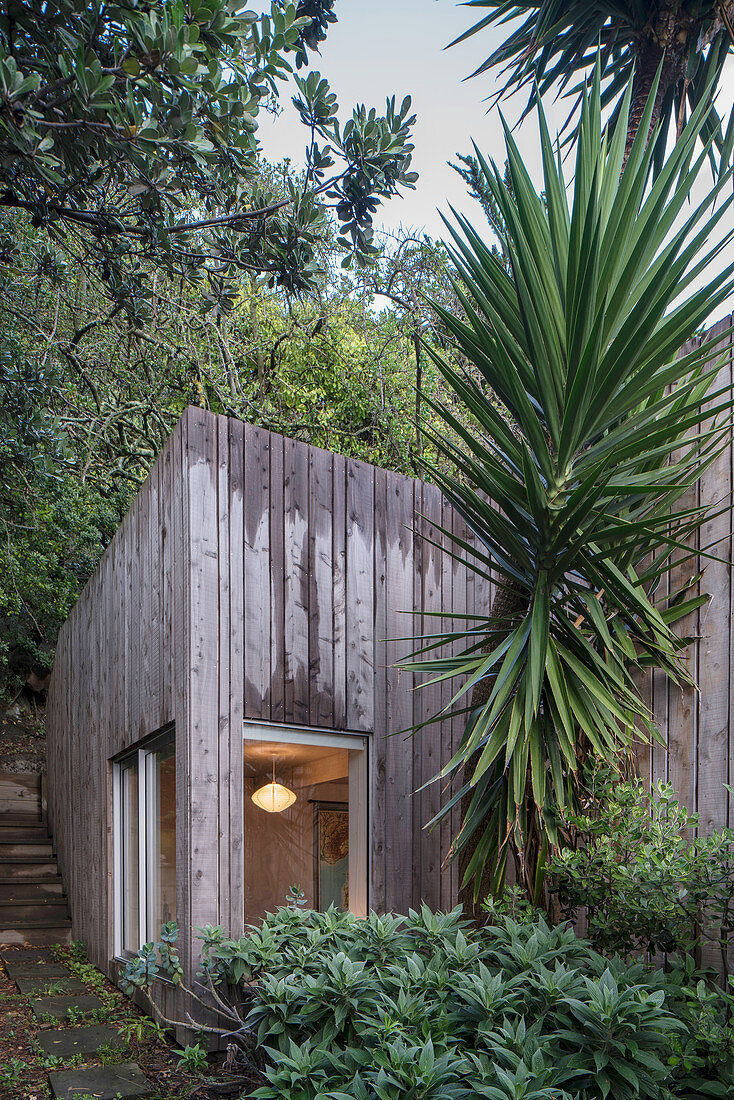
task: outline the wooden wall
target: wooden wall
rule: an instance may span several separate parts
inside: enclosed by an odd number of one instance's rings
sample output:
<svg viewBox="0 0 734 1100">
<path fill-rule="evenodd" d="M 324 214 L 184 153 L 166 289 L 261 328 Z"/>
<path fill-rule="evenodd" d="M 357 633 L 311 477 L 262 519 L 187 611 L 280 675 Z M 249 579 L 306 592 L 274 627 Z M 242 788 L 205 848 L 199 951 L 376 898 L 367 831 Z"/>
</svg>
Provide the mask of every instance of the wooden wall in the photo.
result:
<svg viewBox="0 0 734 1100">
<path fill-rule="evenodd" d="M 451 830 L 422 828 L 440 804 L 437 785 L 418 791 L 448 757 L 459 735 L 458 722 L 431 727 L 412 741 L 398 734 L 447 698 L 438 688 L 414 693 L 410 676 L 393 669 L 411 633 L 430 633 L 441 610 L 477 613 L 488 608 L 489 592 L 438 548 L 412 534 L 416 528 L 444 542 L 438 527 L 461 527 L 434 487 L 194 408 L 187 409 L 60 634 L 48 704 L 48 808 L 72 908 L 74 936 L 87 940 L 91 959 L 105 970 L 112 949 L 110 759 L 172 721 L 176 726 L 178 801 L 178 919 L 183 928 L 219 921 L 238 932 L 243 908 L 243 718 L 371 733 L 370 834 L 371 905 L 400 911 L 423 900 L 433 907 L 450 907 L 458 891 L 454 867 L 442 868 Z M 654 675 L 643 685 L 667 744 L 640 752 L 641 773 L 651 780 L 669 778 L 688 807 L 700 811 L 703 831 L 734 822 L 734 805 L 723 784 L 734 781 L 732 587 L 732 447 L 728 447 L 706 472 L 695 495 L 722 508 L 700 533 L 699 548 L 712 547 L 725 561 L 704 561 L 701 585 L 713 599 L 680 627 L 697 638 L 686 655 L 701 690 L 681 690 Z M 721 386 L 733 386 L 731 339 L 720 336 L 733 319 L 727 318 L 706 337 L 722 344 Z M 696 570 L 696 561 L 678 564 L 679 575 Z"/>
<path fill-rule="evenodd" d="M 699 485 L 687 493 L 680 505 L 706 503 L 719 512 L 702 527 L 694 546 L 721 559 L 717 561 L 704 557 L 682 560 L 683 553 L 673 555 L 678 562 L 670 577 L 673 586 L 703 570 L 703 575 L 695 590 L 709 594 L 710 602 L 683 620 L 676 628 L 682 636 L 696 638 L 684 656 L 699 689 L 677 687 L 660 674 L 650 675 L 642 688 L 666 743 L 641 750 L 638 757 L 641 774 L 654 784 L 659 778 L 672 783 L 685 806 L 700 813 L 702 832 L 707 834 L 725 825 L 734 825 L 734 802 L 724 786 L 733 782 L 734 732 L 732 725 L 732 704 L 734 700 L 734 677 L 732 673 L 734 592 L 732 584 L 732 491 L 734 487 L 733 450 L 730 444 L 704 473 Z M 732 336 L 721 336 L 734 322 L 734 315 L 725 317 L 703 336 L 723 358 L 715 389 L 732 392 Z"/>
<path fill-rule="evenodd" d="M 47 777 L 49 818 L 72 911 L 73 937 L 86 941 L 90 959 L 106 972 L 112 953 L 112 865 L 111 758 L 173 721 L 176 729 L 177 780 L 183 789 L 189 766 L 188 738 L 190 577 L 188 528 L 187 451 L 188 417 L 184 419 L 171 436 L 59 635 L 48 699 Z M 182 797 L 177 822 L 177 857 L 182 860 L 187 847 L 189 816 L 188 801 Z M 179 879 L 177 906 L 186 920 L 188 891 Z"/>
<path fill-rule="evenodd" d="M 442 551 L 412 534 L 417 527 L 441 543 L 440 527 L 460 526 L 435 487 L 299 443 L 193 407 L 184 414 L 60 634 L 48 704 L 49 808 L 62 871 L 70 894 L 74 937 L 86 940 L 92 961 L 107 970 L 112 946 L 111 759 L 169 723 L 176 725 L 178 803 L 177 836 L 179 925 L 184 929 L 212 922 L 241 931 L 243 904 L 243 718 L 370 733 L 370 901 L 374 908 L 403 910 L 423 900 L 434 907 L 450 907 L 456 896 L 455 868 L 441 868 L 448 844 L 448 828 L 428 833 L 422 827 L 438 807 L 438 787 L 414 794 L 448 757 L 460 731 L 456 722 L 432 727 L 414 741 L 398 734 L 448 699 L 447 689 L 414 693 L 411 677 L 392 668 L 411 646 L 401 639 L 438 627 L 441 610 L 474 611 L 487 606 L 489 595 Z M 192 962 L 197 945 L 188 943 L 183 958 Z"/>
<path fill-rule="evenodd" d="M 371 904 L 378 909 L 403 909 L 424 899 L 434 907 L 452 905 L 456 896 L 455 869 L 442 869 L 448 831 L 427 833 L 422 827 L 438 807 L 438 788 L 412 793 L 439 770 L 460 730 L 450 721 L 411 740 L 398 734 L 449 698 L 445 694 L 413 691 L 412 678 L 391 667 L 411 647 L 398 639 L 439 626 L 431 611 L 475 609 L 478 588 L 464 569 L 412 532 L 420 528 L 440 543 L 444 538 L 438 529 L 458 522 L 432 486 L 199 410 L 189 410 L 188 444 L 191 473 L 192 636 L 195 654 L 219 651 L 218 676 L 212 662 L 200 662 L 206 673 L 192 687 L 192 789 L 220 788 L 219 826 L 209 817 L 192 849 L 192 923 L 211 920 L 211 898 L 217 893 L 223 906 L 218 919 L 237 927 L 242 911 L 242 865 L 231 854 L 241 843 L 242 799 L 241 721 L 249 719 L 371 733 L 370 829 Z M 210 731 L 219 724 L 219 758 L 214 762 Z M 218 834 L 219 868 L 208 857 Z M 198 823 L 198 805 L 192 800 L 192 815 Z"/>
</svg>

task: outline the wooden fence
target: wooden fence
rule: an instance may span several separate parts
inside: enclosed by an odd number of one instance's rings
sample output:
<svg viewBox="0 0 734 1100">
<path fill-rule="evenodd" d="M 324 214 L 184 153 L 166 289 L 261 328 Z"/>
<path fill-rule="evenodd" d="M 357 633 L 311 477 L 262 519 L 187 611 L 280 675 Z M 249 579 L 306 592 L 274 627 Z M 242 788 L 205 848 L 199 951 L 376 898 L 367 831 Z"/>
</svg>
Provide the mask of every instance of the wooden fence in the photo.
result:
<svg viewBox="0 0 734 1100">
<path fill-rule="evenodd" d="M 682 621 L 677 628 L 681 635 L 695 639 L 685 652 L 685 660 L 699 689 L 678 687 L 661 674 L 649 675 L 642 688 L 667 747 L 654 745 L 639 752 L 640 774 L 653 783 L 660 779 L 671 781 L 684 805 L 700 814 L 703 834 L 734 822 L 734 801 L 725 788 L 732 782 L 734 679 L 731 660 L 734 655 L 732 559 L 732 491 L 734 487 L 734 447 L 730 444 L 705 472 L 698 486 L 684 497 L 682 504 L 708 503 L 716 514 L 702 526 L 695 543 L 696 549 L 715 556 L 717 561 L 704 556 L 685 559 L 683 553 L 675 553 L 676 565 L 669 579 L 673 588 L 702 571 L 696 590 L 710 594 L 709 602 Z M 723 359 L 717 386 L 732 392 L 732 335 L 722 335 L 734 322 L 734 315 L 726 317 L 698 340 L 717 344 Z"/>
</svg>

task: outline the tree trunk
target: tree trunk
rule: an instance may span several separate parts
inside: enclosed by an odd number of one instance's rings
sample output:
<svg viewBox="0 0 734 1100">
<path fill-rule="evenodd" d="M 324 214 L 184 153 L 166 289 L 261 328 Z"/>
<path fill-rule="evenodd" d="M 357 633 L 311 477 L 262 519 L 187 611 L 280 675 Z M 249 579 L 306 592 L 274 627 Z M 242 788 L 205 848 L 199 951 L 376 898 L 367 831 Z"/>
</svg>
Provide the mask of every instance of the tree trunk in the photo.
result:
<svg viewBox="0 0 734 1100">
<path fill-rule="evenodd" d="M 265 381 L 265 356 L 260 343 L 260 332 L 256 281 L 253 275 L 251 279 L 250 315 L 251 333 L 255 349 L 255 357 L 258 385 L 258 392 L 261 397 L 264 393 Z"/>
<path fill-rule="evenodd" d="M 465 872 L 482 835 L 481 825 L 458 855 L 458 865 L 460 886 L 458 900 L 463 905 L 464 914 L 479 923 L 483 923 L 484 919 L 481 903 L 490 894 L 490 881 L 493 868 L 488 867 L 483 870 L 476 902 L 474 882 L 463 885 Z M 527 597 L 515 587 L 509 586 L 497 590 L 491 606 L 490 618 L 507 624 L 507 634 L 512 629 L 518 617 L 528 609 Z M 472 711 L 488 701 L 496 675 L 492 675 L 478 682 L 473 689 L 471 701 Z M 470 779 L 481 755 L 479 750 L 465 764 L 462 773 L 462 785 Z M 473 793 L 470 789 L 460 802 L 462 823 L 466 817 Z M 492 647 L 499 643 L 495 638 L 492 643 Z"/>
<path fill-rule="evenodd" d="M 640 126 L 658 69 L 662 63 L 662 69 L 656 95 L 650 123 L 650 135 L 660 119 L 664 99 L 679 81 L 684 80 L 689 52 L 689 33 L 699 33 L 692 28 L 688 28 L 681 23 L 680 13 L 677 9 L 660 13 L 656 22 L 637 44 L 635 77 L 624 158 L 625 165 Z"/>
<path fill-rule="evenodd" d="M 417 477 L 422 481 L 424 476 L 421 462 L 422 450 L 421 415 L 422 393 L 422 365 L 420 351 L 420 337 L 416 329 L 412 335 L 415 360 L 416 374 L 415 401 L 415 419 L 416 423 L 415 436 L 415 457 L 413 465 Z"/>
</svg>

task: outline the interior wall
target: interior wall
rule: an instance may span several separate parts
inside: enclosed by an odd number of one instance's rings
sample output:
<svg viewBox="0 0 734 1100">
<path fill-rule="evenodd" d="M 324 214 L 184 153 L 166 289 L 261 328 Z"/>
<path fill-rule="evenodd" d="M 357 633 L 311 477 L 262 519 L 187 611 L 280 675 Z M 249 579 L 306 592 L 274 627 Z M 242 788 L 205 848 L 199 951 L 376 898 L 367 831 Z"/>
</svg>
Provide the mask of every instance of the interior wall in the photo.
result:
<svg viewBox="0 0 734 1100">
<path fill-rule="evenodd" d="M 304 893 L 307 907 L 315 906 L 316 901 L 314 874 L 314 805 L 317 801 L 348 805 L 348 780 L 299 787 L 297 802 L 282 813 L 267 813 L 252 804 L 251 797 L 261 780 L 245 779 L 245 858 L 246 874 L 245 897 L 245 923 L 254 925 L 278 905 L 284 905 L 292 886 L 297 885 Z"/>
</svg>

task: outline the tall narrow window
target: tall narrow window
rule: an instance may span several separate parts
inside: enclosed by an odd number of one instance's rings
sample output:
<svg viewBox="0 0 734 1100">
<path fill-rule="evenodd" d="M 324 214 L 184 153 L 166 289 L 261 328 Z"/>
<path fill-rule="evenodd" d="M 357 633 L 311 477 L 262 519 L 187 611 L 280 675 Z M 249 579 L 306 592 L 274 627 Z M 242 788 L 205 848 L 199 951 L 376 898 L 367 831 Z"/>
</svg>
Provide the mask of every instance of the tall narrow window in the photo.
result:
<svg viewBox="0 0 734 1100">
<path fill-rule="evenodd" d="M 172 740 L 156 751 L 146 754 L 147 825 L 146 849 L 147 861 L 147 940 L 152 941 L 159 938 L 162 924 L 175 919 L 176 905 L 176 785 L 174 744 Z"/>
<path fill-rule="evenodd" d="M 140 945 L 139 866 L 140 855 L 139 844 L 138 794 L 138 762 L 137 755 L 121 765 L 119 777 L 120 793 L 120 825 L 119 838 L 121 862 L 121 903 L 120 907 L 121 923 L 121 944 L 124 951 L 136 952 Z"/>
<path fill-rule="evenodd" d="M 291 887 L 296 886 L 303 892 L 307 906 L 324 911 L 331 905 L 365 916 L 367 909 L 367 742 L 363 736 L 246 723 L 244 753 L 245 793 L 244 827 L 245 837 L 245 922 L 255 923 L 285 903 Z"/>
<path fill-rule="evenodd" d="M 161 925 L 176 918 L 176 785 L 174 736 L 172 731 L 129 754 L 115 766 L 115 898 L 116 920 L 115 950 L 118 955 L 137 951 L 143 942 L 156 940 L 160 937 Z"/>
</svg>

